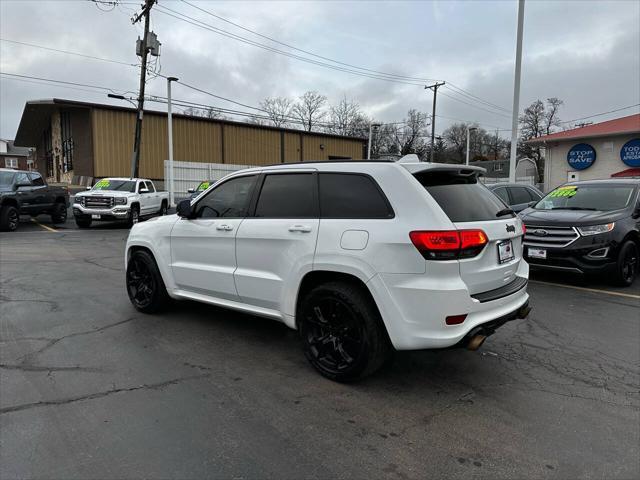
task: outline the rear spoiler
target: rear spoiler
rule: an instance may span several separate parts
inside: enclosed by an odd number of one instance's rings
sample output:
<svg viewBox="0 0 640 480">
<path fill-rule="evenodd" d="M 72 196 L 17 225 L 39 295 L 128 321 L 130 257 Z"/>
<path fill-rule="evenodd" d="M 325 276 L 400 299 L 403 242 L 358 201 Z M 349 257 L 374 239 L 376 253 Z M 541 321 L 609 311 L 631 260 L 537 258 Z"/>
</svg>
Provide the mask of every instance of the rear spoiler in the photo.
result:
<svg viewBox="0 0 640 480">
<path fill-rule="evenodd" d="M 442 171 L 453 172 L 462 176 L 469 176 L 474 175 L 478 176 L 486 174 L 486 169 L 481 167 L 476 166 L 451 164 L 420 162 L 416 155 L 406 155 L 396 162 L 413 174 L 425 171 L 442 172 Z"/>
</svg>

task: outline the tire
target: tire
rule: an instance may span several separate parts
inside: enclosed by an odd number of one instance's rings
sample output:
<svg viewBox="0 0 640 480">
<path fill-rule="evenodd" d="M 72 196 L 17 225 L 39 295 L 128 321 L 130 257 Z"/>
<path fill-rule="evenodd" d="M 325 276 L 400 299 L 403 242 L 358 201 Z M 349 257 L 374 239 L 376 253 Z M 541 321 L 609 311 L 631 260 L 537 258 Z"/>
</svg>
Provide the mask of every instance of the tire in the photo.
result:
<svg viewBox="0 0 640 480">
<path fill-rule="evenodd" d="M 139 210 L 139 206 L 135 205 L 134 204 L 131 208 L 129 217 L 127 221 L 127 224 L 129 228 L 133 227 L 134 225 L 138 223 L 140 219 Z"/>
<path fill-rule="evenodd" d="M 17 230 L 19 223 L 19 212 L 17 208 L 11 205 L 6 205 L 0 208 L 0 231 L 13 231 Z"/>
<path fill-rule="evenodd" d="M 621 247 L 618 256 L 615 275 L 614 278 L 616 285 L 624 287 L 631 286 L 637 277 L 640 269 L 640 258 L 638 245 L 632 240 L 627 240 Z"/>
<path fill-rule="evenodd" d="M 168 211 L 168 207 L 167 202 L 163 200 L 160 208 L 159 213 L 160 216 L 164 216 L 167 215 Z"/>
<path fill-rule="evenodd" d="M 146 313 L 156 313 L 165 310 L 169 303 L 170 298 L 167 293 L 166 288 L 156 263 L 152 255 L 146 251 L 139 250 L 132 253 L 127 265 L 126 278 L 126 284 L 127 292 L 131 302 L 137 310 Z"/>
<path fill-rule="evenodd" d="M 65 204 L 60 202 L 61 203 L 56 203 L 51 214 L 51 219 L 54 224 L 61 224 L 66 223 L 67 217 L 67 208 Z"/>
<path fill-rule="evenodd" d="M 299 304 L 297 314 L 299 334 L 306 358 L 321 375 L 338 382 L 350 382 L 362 379 L 378 370 L 390 359 L 393 350 L 377 308 L 367 292 L 363 287 L 345 282 L 329 282 L 316 287 L 306 294 Z"/>
<path fill-rule="evenodd" d="M 87 218 L 80 218 L 76 217 L 75 220 L 77 226 L 82 229 L 90 228 L 92 222 L 91 218 L 85 219 Z"/>
</svg>

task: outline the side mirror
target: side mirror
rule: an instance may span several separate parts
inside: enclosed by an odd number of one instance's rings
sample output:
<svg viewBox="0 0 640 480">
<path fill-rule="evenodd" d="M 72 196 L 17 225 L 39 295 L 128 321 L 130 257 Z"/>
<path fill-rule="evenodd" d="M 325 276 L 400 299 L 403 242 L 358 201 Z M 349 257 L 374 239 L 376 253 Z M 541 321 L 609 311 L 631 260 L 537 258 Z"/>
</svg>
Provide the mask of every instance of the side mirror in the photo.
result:
<svg viewBox="0 0 640 480">
<path fill-rule="evenodd" d="M 194 193 L 195 193 L 195 188 L 190 188 L 186 191 L 191 194 Z"/>
<path fill-rule="evenodd" d="M 88 191 L 92 190 L 92 187 L 91 186 L 87 186 L 86 189 Z"/>
<path fill-rule="evenodd" d="M 186 199 L 179 202 L 176 210 L 179 217 L 186 218 L 188 219 L 193 218 L 194 210 L 189 199 Z"/>
<path fill-rule="evenodd" d="M 141 188 L 139 191 L 139 193 L 149 193 L 149 189 L 145 188 Z"/>
<path fill-rule="evenodd" d="M 531 201 L 527 203 L 527 205 L 530 209 L 531 208 L 537 204 L 539 202 L 537 201 Z"/>
</svg>

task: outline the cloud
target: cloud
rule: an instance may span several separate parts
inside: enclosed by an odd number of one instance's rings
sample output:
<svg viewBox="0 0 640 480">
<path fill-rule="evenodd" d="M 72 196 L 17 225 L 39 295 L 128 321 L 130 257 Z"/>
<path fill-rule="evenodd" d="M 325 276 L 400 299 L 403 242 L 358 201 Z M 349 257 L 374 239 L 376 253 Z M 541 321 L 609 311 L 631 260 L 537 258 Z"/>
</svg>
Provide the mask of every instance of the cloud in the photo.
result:
<svg viewBox="0 0 640 480">
<path fill-rule="evenodd" d="M 495 104 L 511 109 L 517 3 L 498 1 L 474 2 L 200 2 L 191 0 L 197 6 L 280 41 L 349 64 L 402 75 L 443 79 Z M 556 96 L 566 101 L 560 115 L 566 120 L 640 102 L 640 4 L 636 2 L 543 1 L 526 3 L 521 108 L 538 98 Z M 357 101 L 366 112 L 383 121 L 401 120 L 411 107 L 430 113 L 432 94 L 421 86 L 396 84 L 353 75 L 295 60 L 171 18 L 156 7 L 151 25 L 162 43 L 161 71 L 216 94 L 256 106 L 266 96 L 297 96 L 308 90 L 319 90 L 335 103 L 344 96 Z M 0 4 L 0 29 L 2 37 L 136 64 L 135 40 L 141 33 L 141 25 L 131 26 L 130 18 L 138 6 L 126 2 L 105 13 L 90 2 L 56 1 L 33 2 L 2 0 Z M 138 69 L 0 42 L 0 70 L 8 72 L 106 86 L 121 92 L 137 90 Z M 13 138 L 26 100 L 57 97 L 108 103 L 105 93 L 74 90 L 57 86 L 21 82 L 0 77 L 0 137 Z M 444 87 L 440 92 L 456 97 L 458 101 L 441 94 L 438 99 L 438 133 L 457 119 L 477 122 L 488 128 L 510 126 L 510 117 Z M 216 27 L 275 48 L 303 54 L 242 30 L 181 2 L 160 2 L 165 6 Z M 229 104 L 175 85 L 175 98 L 234 108 Z M 159 78 L 149 81 L 148 93 L 164 96 L 166 84 Z"/>
</svg>

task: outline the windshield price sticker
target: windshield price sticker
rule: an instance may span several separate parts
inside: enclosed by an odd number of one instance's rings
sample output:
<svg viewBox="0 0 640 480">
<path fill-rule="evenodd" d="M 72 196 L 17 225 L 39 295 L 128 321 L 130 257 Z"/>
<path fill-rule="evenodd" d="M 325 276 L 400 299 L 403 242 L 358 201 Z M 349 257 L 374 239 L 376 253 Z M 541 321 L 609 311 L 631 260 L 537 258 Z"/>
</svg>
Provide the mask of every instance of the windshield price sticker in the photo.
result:
<svg viewBox="0 0 640 480">
<path fill-rule="evenodd" d="M 624 144 L 620 151 L 620 155 L 621 159 L 627 166 L 632 167 L 640 167 L 640 138 L 636 138 L 638 139 L 633 139 Z"/>
<path fill-rule="evenodd" d="M 576 195 L 578 188 L 574 186 L 568 186 L 564 187 L 561 187 L 550 193 L 549 196 L 550 198 L 565 197 L 572 197 Z"/>
<path fill-rule="evenodd" d="M 209 188 L 210 184 L 209 182 L 202 182 L 200 186 L 199 191 L 203 191 Z"/>
<path fill-rule="evenodd" d="M 94 188 L 99 189 L 106 188 L 110 186 L 110 182 L 109 181 L 105 179 L 106 180 L 101 180 L 95 184 Z"/>
<path fill-rule="evenodd" d="M 582 143 L 573 146 L 569 151 L 567 155 L 567 163 L 573 168 L 577 170 L 583 170 L 592 166 L 596 159 L 596 151 L 590 144 Z"/>
</svg>

